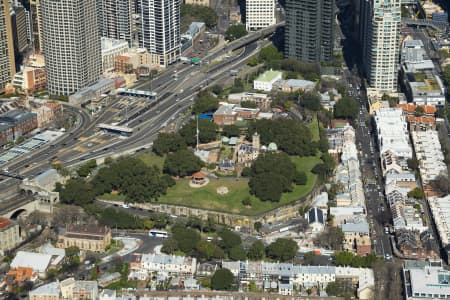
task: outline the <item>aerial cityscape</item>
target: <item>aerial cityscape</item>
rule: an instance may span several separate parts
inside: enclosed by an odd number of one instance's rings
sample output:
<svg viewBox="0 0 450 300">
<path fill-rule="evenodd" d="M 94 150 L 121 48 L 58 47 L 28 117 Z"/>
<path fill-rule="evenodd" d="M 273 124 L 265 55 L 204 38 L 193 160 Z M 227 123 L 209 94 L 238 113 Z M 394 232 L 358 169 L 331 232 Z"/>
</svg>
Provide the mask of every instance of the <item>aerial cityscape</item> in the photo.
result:
<svg viewBox="0 0 450 300">
<path fill-rule="evenodd" d="M 450 299 L 450 112 L 448 88 L 450 81 L 450 0 L 0 0 L 0 299 L 61 300 L 254 300 L 341 299 L 389 300 Z"/>
</svg>

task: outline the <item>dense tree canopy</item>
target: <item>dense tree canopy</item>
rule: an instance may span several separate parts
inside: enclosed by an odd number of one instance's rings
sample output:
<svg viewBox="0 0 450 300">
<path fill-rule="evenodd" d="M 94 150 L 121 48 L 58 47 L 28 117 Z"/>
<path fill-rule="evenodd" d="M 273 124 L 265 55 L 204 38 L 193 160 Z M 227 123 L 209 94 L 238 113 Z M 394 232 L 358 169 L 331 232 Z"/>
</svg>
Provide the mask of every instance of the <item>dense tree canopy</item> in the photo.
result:
<svg viewBox="0 0 450 300">
<path fill-rule="evenodd" d="M 188 254 L 193 250 L 194 250 L 197 244 L 200 240 L 200 234 L 195 230 L 185 227 L 185 225 L 180 223 L 176 224 L 172 227 L 172 238 L 176 241 L 177 241 L 178 248 L 185 253 Z"/>
<path fill-rule="evenodd" d="M 290 239 L 278 238 L 277 240 L 269 245 L 266 250 L 267 254 L 270 258 L 282 261 L 286 261 L 291 259 L 294 258 L 298 250 L 298 246 L 296 242 Z"/>
<path fill-rule="evenodd" d="M 156 139 L 153 143 L 152 149 L 156 154 L 161 155 L 187 148 L 186 147 L 186 144 L 184 139 L 177 133 L 159 133 Z"/>
<path fill-rule="evenodd" d="M 119 211 L 111 207 L 105 209 L 98 215 L 98 219 L 100 224 L 110 226 L 108 227 L 123 229 L 143 229 L 143 221 L 138 217 L 134 215 L 129 214 L 123 211 Z"/>
<path fill-rule="evenodd" d="M 301 98 L 300 104 L 304 107 L 310 110 L 314 111 L 318 111 L 321 109 L 320 96 L 315 93 L 305 93 Z"/>
<path fill-rule="evenodd" d="M 217 132 L 218 128 L 217 124 L 214 123 L 208 120 L 198 120 L 199 132 L 199 139 L 200 143 L 207 143 L 215 140 L 217 136 Z M 192 146 L 196 146 L 196 120 L 192 120 L 185 125 L 185 126 L 180 129 L 179 133 L 184 139 L 187 145 Z"/>
<path fill-rule="evenodd" d="M 281 60 L 283 57 L 283 53 L 278 50 L 274 45 L 270 45 L 266 47 L 265 47 L 260 50 L 259 56 L 259 60 L 262 61 L 267 62 Z"/>
<path fill-rule="evenodd" d="M 267 145 L 271 142 L 276 143 L 279 149 L 291 155 L 308 156 L 315 155 L 317 150 L 317 144 L 311 142 L 312 140 L 311 134 L 308 128 L 300 122 L 295 120 L 281 119 L 273 120 L 261 119 L 263 120 L 258 120 L 249 124 L 248 133 L 249 138 L 257 131 L 260 136 L 261 142 L 263 145 Z"/>
<path fill-rule="evenodd" d="M 72 179 L 68 180 L 64 186 L 58 185 L 57 186 L 56 190 L 60 192 L 60 202 L 67 204 L 73 204 L 81 206 L 91 203 L 95 197 L 95 193 L 93 190 L 91 185 L 80 178 Z"/>
<path fill-rule="evenodd" d="M 334 111 L 334 116 L 337 118 L 351 119 L 352 120 L 356 118 L 358 113 L 358 105 L 355 99 L 347 96 L 345 96 L 335 104 Z"/>
<path fill-rule="evenodd" d="M 246 252 L 242 246 L 243 245 L 237 245 L 239 246 L 234 246 L 234 247 L 230 249 L 229 255 L 230 259 L 234 260 L 235 261 L 241 260 L 245 260 L 247 256 Z"/>
<path fill-rule="evenodd" d="M 217 109 L 219 105 L 219 100 L 208 91 L 201 91 L 197 96 L 197 97 L 194 103 L 193 109 L 193 113 L 195 114 L 199 114 L 205 112 L 213 111 L 217 110 Z"/>
<path fill-rule="evenodd" d="M 224 125 L 222 129 L 222 135 L 228 137 L 238 137 L 240 134 L 240 128 L 235 125 Z"/>
<path fill-rule="evenodd" d="M 215 272 L 211 279 L 211 288 L 214 290 L 230 290 L 232 287 L 234 281 L 234 277 L 230 270 L 225 268 L 221 269 L 220 269 Z"/>
<path fill-rule="evenodd" d="M 218 245 L 226 251 L 229 252 L 230 249 L 236 246 L 237 246 L 241 245 L 242 241 L 240 235 L 231 231 L 225 228 L 218 232 L 218 235 L 221 239 Z"/>
<path fill-rule="evenodd" d="M 223 250 L 219 247 L 213 243 L 206 241 L 201 241 L 197 243 L 196 248 L 198 255 L 201 260 L 220 259 L 224 258 L 225 254 Z"/>
<path fill-rule="evenodd" d="M 292 190 L 292 183 L 296 175 L 296 168 L 287 154 L 267 153 L 264 154 L 259 156 L 254 162 L 251 168 L 251 174 L 249 184 L 250 192 L 263 201 L 279 201 L 283 192 L 287 192 Z"/>
<path fill-rule="evenodd" d="M 176 152 L 168 154 L 165 160 L 163 169 L 164 173 L 174 176 L 178 176 L 182 177 L 189 176 L 196 172 L 200 171 L 204 164 L 192 151 L 186 149 L 184 150 L 180 150 Z"/>
<path fill-rule="evenodd" d="M 156 166 L 146 166 L 140 159 L 133 157 L 128 157 L 124 158 L 120 158 L 116 161 L 100 169 L 92 181 L 92 185 L 97 195 L 105 193 L 109 193 L 114 190 L 126 196 L 127 202 L 142 202 L 156 200 L 162 194 L 166 192 L 168 184 L 165 178 L 161 176 L 160 171 Z"/>
<path fill-rule="evenodd" d="M 199 5 L 181 4 L 180 14 L 182 18 L 185 17 L 190 17 L 194 20 L 204 22 L 206 26 L 206 27 L 210 28 L 214 27 L 217 23 L 217 17 L 216 12 L 212 8 L 204 6 Z"/>
<path fill-rule="evenodd" d="M 235 24 L 237 25 L 233 25 L 229 26 L 225 33 L 225 39 L 229 41 L 232 41 L 240 38 L 246 35 L 247 35 L 247 31 L 245 27 L 245 25 L 241 24 Z"/>
<path fill-rule="evenodd" d="M 77 171 L 77 174 L 81 177 L 86 177 L 90 175 L 93 169 L 94 170 L 97 166 L 97 164 L 95 159 L 93 159 L 88 161 L 82 165 L 80 167 Z"/>
<path fill-rule="evenodd" d="M 250 260 L 256 261 L 261 260 L 264 258 L 265 254 L 265 246 L 262 241 L 258 241 L 260 240 L 256 241 L 250 246 L 247 255 Z"/>
</svg>

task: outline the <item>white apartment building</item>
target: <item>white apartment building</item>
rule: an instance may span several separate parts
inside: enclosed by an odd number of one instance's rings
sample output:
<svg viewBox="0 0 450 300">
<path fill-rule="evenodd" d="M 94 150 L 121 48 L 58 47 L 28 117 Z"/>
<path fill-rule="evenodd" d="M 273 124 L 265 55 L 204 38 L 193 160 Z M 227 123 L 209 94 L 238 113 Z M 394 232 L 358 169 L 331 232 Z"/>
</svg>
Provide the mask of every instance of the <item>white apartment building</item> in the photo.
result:
<svg viewBox="0 0 450 300">
<path fill-rule="evenodd" d="M 253 31 L 265 28 L 270 26 L 276 24 L 275 11 L 275 0 L 246 0 L 246 27 L 247 31 Z"/>
<path fill-rule="evenodd" d="M 95 83 L 99 80 L 102 73 L 101 50 L 101 44 L 98 31 L 97 14 L 96 15 L 97 7 L 96 0 L 42 0 L 40 5 L 45 62 L 48 90 L 50 95 L 63 95 L 67 96 Z"/>
<path fill-rule="evenodd" d="M 408 173 L 407 159 L 412 158 L 413 154 L 412 148 L 409 141 L 409 136 L 407 126 L 406 118 L 403 113 L 402 109 L 396 108 L 381 108 L 374 111 L 374 117 L 376 124 L 377 134 L 377 138 L 383 175 L 390 173 Z"/>
<path fill-rule="evenodd" d="M 196 259 L 190 257 L 170 255 L 162 254 L 157 254 L 153 253 L 151 254 L 143 254 L 141 257 L 141 270 L 149 273 L 154 272 L 161 272 L 169 274 L 188 274 L 192 275 L 195 274 L 196 268 Z"/>
<path fill-rule="evenodd" d="M 102 37 L 101 42 L 102 68 L 103 72 L 112 71 L 114 68 L 115 58 L 120 55 L 127 53 L 129 48 L 127 42 L 123 40 L 120 40 Z"/>
<path fill-rule="evenodd" d="M 164 67 L 177 61 L 180 54 L 181 48 L 180 21 L 180 0 L 137 0 L 137 10 L 140 18 L 139 41 L 139 47 L 148 49 L 148 53 L 160 55 L 159 66 Z"/>
<path fill-rule="evenodd" d="M 444 247 L 448 245 L 450 240 L 450 195 L 447 195 L 441 198 L 435 197 L 429 197 L 428 200 L 429 204 L 436 226 L 438 232 L 442 243 Z"/>
<path fill-rule="evenodd" d="M 125 40 L 129 45 L 131 47 L 137 46 L 139 17 L 136 13 L 136 5 L 134 0 L 99 0 L 99 23 L 100 33 L 102 37 L 110 38 L 114 39 Z"/>
<path fill-rule="evenodd" d="M 398 63 L 400 30 L 401 12 L 401 0 L 361 0 L 361 17 L 360 40 L 363 46 L 364 68 L 370 87 L 377 92 L 396 92 L 397 88 L 397 75 Z"/>
<path fill-rule="evenodd" d="M 416 156 L 419 162 L 419 168 L 421 176 L 422 181 L 426 184 L 435 179 L 440 175 L 448 177 L 447 167 L 444 161 L 444 156 L 442 152 L 441 145 L 439 139 L 438 132 L 435 130 L 428 130 L 426 131 L 412 131 L 411 134 L 414 145 Z"/>
<path fill-rule="evenodd" d="M 282 78 L 282 72 L 270 70 L 266 71 L 253 81 L 253 88 L 256 90 L 260 90 L 268 92 L 270 92 L 276 82 L 281 80 Z"/>
</svg>

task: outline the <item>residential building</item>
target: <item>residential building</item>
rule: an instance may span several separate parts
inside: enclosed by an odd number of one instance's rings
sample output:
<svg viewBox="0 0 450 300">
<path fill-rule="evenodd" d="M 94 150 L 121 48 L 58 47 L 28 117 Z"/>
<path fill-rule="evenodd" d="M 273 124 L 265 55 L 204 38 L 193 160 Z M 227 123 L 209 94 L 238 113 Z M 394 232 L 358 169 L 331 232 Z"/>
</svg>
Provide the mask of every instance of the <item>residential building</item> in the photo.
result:
<svg viewBox="0 0 450 300">
<path fill-rule="evenodd" d="M 441 20 L 447 22 L 448 22 L 448 14 L 446 19 L 445 17 L 446 13 L 440 5 L 433 2 L 433 1 L 428 0 L 423 2 L 419 5 L 419 9 L 424 13 L 425 19 L 430 20 L 437 21 Z"/>
<path fill-rule="evenodd" d="M 0 122 L 0 147 L 5 145 L 14 141 L 14 135 L 13 126 L 10 124 L 6 122 Z"/>
<path fill-rule="evenodd" d="M 52 282 L 43 285 L 29 292 L 29 300 L 59 300 L 61 299 L 59 283 L 57 282 Z"/>
<path fill-rule="evenodd" d="M 185 4 L 196 5 L 204 6 L 209 7 L 210 5 L 210 0 L 184 0 Z"/>
<path fill-rule="evenodd" d="M 13 134 L 14 140 L 32 131 L 37 128 L 37 116 L 35 113 L 31 113 L 23 110 L 12 110 L 0 115 L 0 123 L 7 124 L 11 126 Z"/>
<path fill-rule="evenodd" d="M 105 38 L 116 40 L 126 41 L 128 47 L 133 47 L 137 46 L 138 38 L 138 29 L 139 17 L 136 13 L 136 2 L 132 0 L 127 0 L 123 1 L 119 0 L 98 0 L 99 9 L 98 17 L 99 21 L 100 35 Z"/>
<path fill-rule="evenodd" d="M 405 39 L 402 46 L 401 51 L 401 56 L 402 72 L 407 73 L 411 73 L 434 70 L 435 68 L 434 64 L 428 55 L 424 47 L 422 40 Z"/>
<path fill-rule="evenodd" d="M 13 292 L 15 288 L 19 288 L 22 286 L 27 282 L 37 280 L 36 275 L 31 268 L 27 267 L 21 267 L 17 268 L 11 268 L 6 275 L 5 281 L 6 283 L 6 289 L 11 292 Z"/>
<path fill-rule="evenodd" d="M 406 89 L 406 94 L 410 101 L 418 105 L 422 105 L 443 106 L 445 103 L 445 88 L 443 83 L 439 76 L 435 72 L 431 71 L 422 72 L 410 73 L 407 74 Z"/>
<path fill-rule="evenodd" d="M 28 46 L 27 23 L 26 19 L 28 13 L 20 2 L 17 1 L 13 3 L 10 16 L 11 18 L 11 22 L 13 33 L 14 48 L 15 56 L 18 57 L 26 50 Z"/>
<path fill-rule="evenodd" d="M 102 68 L 103 72 L 113 71 L 115 66 L 115 59 L 120 55 L 122 55 L 128 52 L 129 47 L 127 42 L 123 40 L 120 40 L 102 37 L 101 40 L 101 48 L 102 64 Z"/>
<path fill-rule="evenodd" d="M 99 296 L 98 285 L 96 281 L 86 281 L 76 280 L 73 278 L 68 278 L 62 281 L 61 281 L 59 285 L 61 293 L 62 299 L 83 300 L 96 300 Z"/>
<path fill-rule="evenodd" d="M 253 88 L 256 90 L 260 90 L 264 91 L 269 92 L 272 90 L 274 83 L 282 79 L 282 72 L 269 70 L 271 71 L 266 71 L 253 81 Z"/>
<path fill-rule="evenodd" d="M 411 134 L 416 156 L 419 163 L 419 169 L 421 176 L 422 183 L 425 185 L 429 185 L 431 181 L 435 180 L 440 176 L 448 177 L 447 165 L 444 162 L 444 155 L 442 152 L 441 144 L 439 138 L 438 132 L 435 130 L 429 130 L 425 131 L 412 131 Z"/>
<path fill-rule="evenodd" d="M 425 231 L 421 233 L 404 229 L 400 229 L 395 231 L 396 243 L 397 247 L 400 252 L 404 258 L 411 259 L 417 259 L 421 260 L 432 259 L 439 259 L 439 253 L 435 250 L 433 246 L 434 242 L 430 231 Z"/>
<path fill-rule="evenodd" d="M 10 12 L 9 0 L 0 0 L 0 93 L 3 93 L 7 84 L 10 83 L 15 73 L 14 43 L 13 40 L 13 31 L 11 23 Z"/>
<path fill-rule="evenodd" d="M 104 289 L 100 292 L 99 299 L 100 300 L 116 300 L 116 291 L 114 290 Z"/>
<path fill-rule="evenodd" d="M 449 281 L 450 275 L 450 271 L 446 270 L 440 265 L 436 265 L 429 261 L 405 261 L 403 268 L 403 276 L 405 291 L 405 297 L 407 300 L 430 299 L 443 299 L 450 298 L 450 286 Z"/>
<path fill-rule="evenodd" d="M 159 55 L 159 66 L 164 67 L 177 61 L 180 54 L 181 37 L 180 36 L 180 0 L 137 0 L 137 10 L 140 18 L 139 39 L 139 47 L 147 49 L 149 53 Z"/>
<path fill-rule="evenodd" d="M 364 220 L 357 223 L 346 223 L 340 225 L 342 231 L 344 235 L 343 247 L 345 251 L 353 252 L 360 256 L 364 256 L 371 253 L 371 241 L 369 227 L 368 222 Z"/>
<path fill-rule="evenodd" d="M 447 195 L 441 198 L 433 196 L 428 198 L 428 201 L 432 216 L 442 244 L 445 249 L 450 243 L 450 195 Z"/>
<path fill-rule="evenodd" d="M 304 62 L 324 62 L 331 61 L 333 57 L 335 17 L 335 0 L 287 0 L 285 9 L 286 13 L 285 42 L 285 53 L 286 57 L 293 57 Z"/>
<path fill-rule="evenodd" d="M 248 0 L 245 2 L 246 16 L 246 27 L 247 31 L 253 31 L 265 28 L 275 24 L 276 23 L 275 12 L 275 0 Z"/>
<path fill-rule="evenodd" d="M 417 232 L 421 233 L 428 230 L 428 227 L 424 223 L 422 219 L 417 211 L 414 207 L 415 202 L 411 201 L 407 198 L 407 193 L 408 189 L 397 188 L 391 191 L 386 189 L 386 196 L 392 216 L 393 224 L 395 231 L 401 230 L 405 230 Z"/>
<path fill-rule="evenodd" d="M 30 67 L 26 66 L 21 68 L 21 70 L 15 74 L 12 83 L 14 88 L 23 91 L 27 91 L 31 92 L 37 90 L 42 90 L 46 88 L 47 84 L 47 80 L 46 75 L 45 68 L 41 67 Z"/>
<path fill-rule="evenodd" d="M 59 234 L 57 246 L 61 248 L 66 248 L 74 246 L 78 247 L 80 250 L 89 251 L 100 252 L 104 252 L 106 248 L 111 242 L 111 230 L 108 226 L 86 225 L 77 225 L 74 224 L 66 226 L 65 231 Z"/>
<path fill-rule="evenodd" d="M 269 95 L 260 93 L 242 92 L 244 93 L 239 93 L 229 94 L 228 97 L 228 102 L 230 103 L 237 104 L 241 105 L 242 102 L 250 102 L 256 104 L 257 107 L 262 111 L 269 111 L 271 106 L 272 101 Z"/>
<path fill-rule="evenodd" d="M 349 222 L 357 222 L 366 217 L 366 211 L 365 207 L 361 206 L 342 206 L 340 207 L 330 207 L 330 212 L 329 212 L 333 217 L 333 223 L 336 227 L 336 225 L 340 225 Z"/>
<path fill-rule="evenodd" d="M 119 73 L 129 73 L 136 72 L 143 67 L 149 70 L 158 70 L 160 67 L 160 56 L 157 54 L 148 53 L 147 49 L 141 48 L 133 48 L 128 50 L 128 52 L 121 55 L 115 56 L 114 67 L 115 71 Z"/>
<path fill-rule="evenodd" d="M 390 173 L 408 173 L 407 159 L 412 158 L 412 149 L 409 140 L 406 118 L 401 108 L 382 108 L 374 111 L 374 117 L 376 125 L 377 137 L 377 142 L 379 149 L 381 164 L 383 175 Z"/>
<path fill-rule="evenodd" d="M 362 46 L 363 67 L 371 89 L 380 93 L 389 93 L 397 91 L 397 64 L 399 53 L 400 25 L 401 17 L 401 0 L 361 0 L 360 7 L 361 14 L 360 19 L 360 42 Z"/>
<path fill-rule="evenodd" d="M 49 102 L 45 100 L 41 101 L 37 101 L 36 100 L 30 102 L 31 107 L 31 111 L 37 115 L 37 122 L 39 128 L 47 126 L 54 123 L 59 120 L 62 120 L 63 116 L 63 107 L 60 103 L 56 102 Z"/>
<path fill-rule="evenodd" d="M 153 272 L 161 272 L 166 274 L 189 275 L 194 275 L 196 270 L 196 259 L 190 257 L 180 256 L 161 254 L 152 253 L 150 254 L 143 254 L 136 258 L 137 262 L 134 263 L 130 268 L 145 274 L 149 274 Z"/>
<path fill-rule="evenodd" d="M 3 256 L 9 251 L 15 248 L 21 241 L 19 225 L 15 221 L 0 217 L 0 255 Z"/>
<path fill-rule="evenodd" d="M 411 103 L 401 103 L 396 105 L 397 108 L 401 108 L 405 114 L 409 116 L 413 116 L 417 115 L 418 111 L 418 107 L 420 107 L 421 111 L 423 111 L 423 115 L 426 116 L 430 117 L 434 117 L 437 111 L 436 107 L 431 105 L 418 105 Z"/>
<path fill-rule="evenodd" d="M 101 45 L 98 29 L 97 16 L 97 0 L 41 0 L 40 5 L 45 62 L 48 90 L 50 94 L 68 96 L 84 88 L 97 82 L 102 74 Z"/>
<path fill-rule="evenodd" d="M 52 260 L 52 254 L 45 254 L 30 252 L 22 251 L 18 251 L 16 255 L 9 266 L 14 269 L 23 268 L 31 268 L 33 272 L 39 275 L 39 277 L 45 277 L 47 271 L 51 264 Z"/>
<path fill-rule="evenodd" d="M 41 25 L 40 0 L 30 0 L 30 15 L 31 23 L 30 21 L 31 33 L 31 40 L 30 42 L 33 49 L 37 52 L 38 52 L 43 49 L 42 48 L 43 44 L 42 45 Z"/>
<path fill-rule="evenodd" d="M 288 79 L 280 82 L 280 87 L 281 91 L 285 92 L 290 93 L 298 91 L 309 92 L 315 89 L 316 83 L 308 80 L 292 79 Z"/>
<path fill-rule="evenodd" d="M 240 6 L 234 6 L 229 8 L 229 20 L 232 25 L 242 24 L 242 17 L 241 13 Z"/>
</svg>

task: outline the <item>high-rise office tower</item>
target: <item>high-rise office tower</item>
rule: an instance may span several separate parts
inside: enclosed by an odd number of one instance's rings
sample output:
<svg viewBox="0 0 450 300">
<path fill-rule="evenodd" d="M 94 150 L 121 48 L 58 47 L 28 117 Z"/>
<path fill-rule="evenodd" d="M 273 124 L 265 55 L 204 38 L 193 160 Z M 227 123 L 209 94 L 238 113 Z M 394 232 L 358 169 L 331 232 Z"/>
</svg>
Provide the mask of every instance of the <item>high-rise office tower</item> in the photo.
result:
<svg viewBox="0 0 450 300">
<path fill-rule="evenodd" d="M 96 5 L 96 0 L 41 0 L 40 4 L 45 64 L 47 79 L 49 93 L 53 95 L 70 95 L 98 81 L 102 73 L 101 50 L 101 44 L 98 29 Z"/>
<path fill-rule="evenodd" d="M 361 0 L 360 11 L 361 9 L 360 22 L 360 39 L 362 46 L 362 53 L 364 70 L 370 87 L 379 92 L 395 92 L 397 89 L 397 70 L 399 51 L 400 25 L 401 19 L 401 0 Z"/>
<path fill-rule="evenodd" d="M 250 31 L 262 29 L 275 24 L 276 23 L 275 12 L 275 0 L 246 0 L 246 30 Z"/>
<path fill-rule="evenodd" d="M 10 9 L 8 0 L 0 0 L 0 93 L 3 92 L 7 83 L 11 82 L 12 79 L 15 73 L 14 46 L 13 38 L 12 33 L 12 28 L 10 14 Z"/>
<path fill-rule="evenodd" d="M 160 65 L 164 67 L 176 61 L 179 56 L 181 47 L 180 26 L 180 0 L 137 0 L 137 10 L 140 18 L 139 39 L 139 47 L 147 49 L 151 53 L 159 56 Z"/>
<path fill-rule="evenodd" d="M 100 33 L 102 37 L 124 40 L 128 42 L 130 46 L 137 46 L 138 38 L 137 24 L 138 16 L 136 13 L 135 0 L 97 0 L 100 5 L 99 12 Z"/>
<path fill-rule="evenodd" d="M 314 62 L 331 61 L 333 57 L 334 34 L 335 4 L 335 0 L 286 0 L 285 54 L 289 57 L 293 57 L 304 62 Z"/>
<path fill-rule="evenodd" d="M 27 20 L 26 14 L 27 13 L 24 7 L 20 3 L 16 3 L 11 10 L 11 21 L 13 33 L 14 46 L 14 50 L 16 57 L 20 55 L 23 51 L 27 50 L 28 45 Z"/>
<path fill-rule="evenodd" d="M 30 9 L 31 29 L 32 33 L 31 44 L 33 48 L 37 51 L 42 50 L 43 48 L 41 30 L 41 26 L 40 5 L 40 0 L 30 0 Z"/>
</svg>

